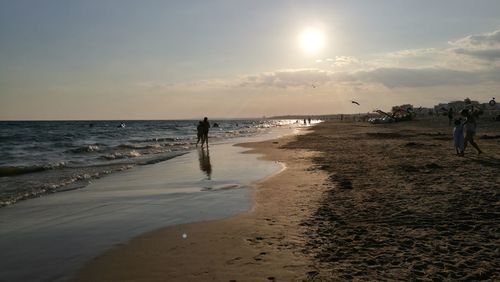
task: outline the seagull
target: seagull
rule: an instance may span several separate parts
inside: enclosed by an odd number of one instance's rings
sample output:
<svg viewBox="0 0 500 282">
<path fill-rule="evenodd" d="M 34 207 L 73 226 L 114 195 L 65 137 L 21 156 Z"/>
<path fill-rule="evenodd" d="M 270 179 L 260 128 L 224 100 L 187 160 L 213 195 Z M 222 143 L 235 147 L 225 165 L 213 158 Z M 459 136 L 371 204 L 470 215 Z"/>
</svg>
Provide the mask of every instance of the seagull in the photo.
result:
<svg viewBox="0 0 500 282">
<path fill-rule="evenodd" d="M 356 104 L 359 106 L 361 104 L 355 101 L 351 100 L 351 103 Z"/>
</svg>

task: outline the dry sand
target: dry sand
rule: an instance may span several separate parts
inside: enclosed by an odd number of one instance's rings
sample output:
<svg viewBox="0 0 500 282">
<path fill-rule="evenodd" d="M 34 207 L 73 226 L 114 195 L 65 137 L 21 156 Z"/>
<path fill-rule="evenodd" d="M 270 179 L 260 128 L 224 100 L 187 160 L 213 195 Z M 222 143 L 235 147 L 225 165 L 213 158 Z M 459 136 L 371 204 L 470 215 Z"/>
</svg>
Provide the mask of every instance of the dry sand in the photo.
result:
<svg viewBox="0 0 500 282">
<path fill-rule="evenodd" d="M 464 157 L 456 157 L 452 144 L 452 129 L 444 118 L 440 120 L 424 120 L 383 125 L 373 125 L 362 123 L 325 123 L 316 127 L 313 133 L 299 137 L 297 142 L 289 144 L 287 148 L 313 149 L 322 152 L 314 161 L 318 168 L 329 172 L 331 185 L 312 220 L 305 222 L 310 240 L 307 250 L 320 262 L 321 276 L 332 280 L 364 279 L 369 280 L 467 280 L 499 280 L 500 264 L 500 207 L 499 203 L 500 181 L 500 123 L 479 120 L 478 137 L 476 141 L 485 153 L 478 156 L 473 148 L 469 147 Z"/>
<path fill-rule="evenodd" d="M 231 219 L 170 227 L 138 237 L 125 245 L 117 247 L 87 264 L 76 277 L 77 281 L 272 281 L 402 280 L 500 280 L 500 207 L 499 203 L 500 169 L 500 123 L 480 120 L 477 141 L 485 154 L 478 156 L 471 146 L 464 157 L 457 157 L 452 146 L 451 127 L 447 127 L 447 119 L 437 120 L 424 120 L 382 125 L 346 122 L 328 122 L 317 125 L 310 134 L 248 145 L 271 160 L 280 161 L 286 164 L 286 170 L 259 183 L 255 189 L 255 207 L 249 212 Z"/>
</svg>

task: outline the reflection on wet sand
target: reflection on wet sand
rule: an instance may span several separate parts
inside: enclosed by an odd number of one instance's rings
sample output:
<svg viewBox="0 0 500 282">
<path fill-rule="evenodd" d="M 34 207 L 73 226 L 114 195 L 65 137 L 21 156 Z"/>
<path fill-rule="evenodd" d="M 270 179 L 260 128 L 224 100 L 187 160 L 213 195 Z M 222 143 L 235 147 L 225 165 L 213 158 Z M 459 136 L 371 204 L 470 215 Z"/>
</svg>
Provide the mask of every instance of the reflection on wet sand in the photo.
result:
<svg viewBox="0 0 500 282">
<path fill-rule="evenodd" d="M 205 148 L 201 148 L 198 150 L 199 156 L 199 158 L 200 170 L 206 174 L 208 180 L 211 180 L 212 168 L 210 161 L 209 148 L 208 150 L 208 146 L 205 150 Z"/>
</svg>

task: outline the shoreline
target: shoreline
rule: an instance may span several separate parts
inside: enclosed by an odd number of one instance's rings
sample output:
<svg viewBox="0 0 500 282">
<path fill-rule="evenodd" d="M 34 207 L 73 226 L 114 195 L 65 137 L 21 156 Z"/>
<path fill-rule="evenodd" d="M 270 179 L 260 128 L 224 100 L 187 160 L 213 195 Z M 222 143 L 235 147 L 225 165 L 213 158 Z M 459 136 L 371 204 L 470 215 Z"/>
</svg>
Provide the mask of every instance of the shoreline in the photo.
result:
<svg viewBox="0 0 500 282">
<path fill-rule="evenodd" d="M 21 202 L 13 206 L 0 209 L 0 259 L 2 266 L 0 277 L 10 280 L 29 281 L 52 280 L 67 280 L 85 263 L 100 254 L 137 236 L 167 226 L 224 218 L 245 212 L 251 208 L 250 187 L 256 181 L 283 168 L 279 164 L 259 160 L 258 156 L 241 154 L 246 149 L 233 146 L 231 142 L 210 146 L 210 152 L 200 149 L 171 160 L 118 173 L 98 180 L 84 189 L 78 189 Z M 288 130 L 275 130 L 273 135 L 254 136 L 242 140 L 260 140 L 288 132 Z"/>
<path fill-rule="evenodd" d="M 74 136 L 70 134 L 71 142 L 55 142 L 51 136 L 50 141 L 42 142 L 47 136 L 43 135 L 40 142 L 35 142 L 39 152 L 34 149 L 25 152 L 20 148 L 19 155 L 28 152 L 36 155 L 43 151 L 46 156 L 40 157 L 43 161 L 35 161 L 31 158 L 22 160 L 14 154 L 8 154 L 0 167 L 0 208 L 12 206 L 20 202 L 69 190 L 85 188 L 90 183 L 114 174 L 133 168 L 165 161 L 196 150 L 194 130 L 189 120 L 179 124 L 174 122 L 148 121 L 140 121 L 125 129 L 114 126 L 108 121 L 102 121 L 91 126 L 80 126 Z M 229 120 L 221 123 L 221 127 L 212 129 L 211 144 L 235 143 L 242 139 L 268 135 L 270 131 L 277 131 L 296 126 L 288 121 L 280 120 L 255 121 L 244 120 L 239 124 Z M 67 133 L 70 122 L 42 122 L 43 126 L 50 128 L 55 127 L 59 131 L 55 133 L 62 135 Z M 24 131 L 34 130 L 32 122 L 26 122 Z M 14 141 L 7 139 L 7 146 Z M 158 128 L 163 127 L 163 132 Z"/>
<path fill-rule="evenodd" d="M 122 246 L 112 249 L 89 262 L 73 277 L 73 281 L 118 281 L 122 280 L 155 281 L 232 281 L 264 281 L 282 281 L 305 280 L 315 276 L 317 272 L 310 258 L 299 250 L 305 246 L 306 241 L 301 232 L 301 223 L 314 212 L 314 201 L 320 200 L 324 188 L 320 184 L 312 190 L 308 189 L 310 182 L 321 183 L 326 179 L 322 172 L 303 169 L 312 165 L 311 160 L 314 153 L 303 150 L 283 150 L 282 147 L 295 139 L 295 134 L 277 139 L 237 145 L 250 149 L 244 153 L 261 154 L 260 159 L 283 162 L 287 167 L 279 172 L 260 180 L 252 191 L 252 208 L 245 213 L 226 219 L 166 227 L 137 237 Z"/>
</svg>

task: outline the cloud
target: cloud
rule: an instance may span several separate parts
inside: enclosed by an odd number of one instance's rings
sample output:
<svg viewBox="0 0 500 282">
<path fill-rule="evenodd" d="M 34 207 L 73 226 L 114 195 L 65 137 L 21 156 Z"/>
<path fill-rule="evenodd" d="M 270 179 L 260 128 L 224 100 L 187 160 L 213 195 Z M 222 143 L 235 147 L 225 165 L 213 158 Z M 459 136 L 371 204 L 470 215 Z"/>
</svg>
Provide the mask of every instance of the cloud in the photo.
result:
<svg viewBox="0 0 500 282">
<path fill-rule="evenodd" d="M 360 81 L 378 83 L 390 88 L 405 87 L 411 87 L 415 88 L 420 87 L 429 87 L 447 85 L 460 85 L 478 83 L 481 79 L 481 74 L 473 72 L 462 71 L 442 68 L 424 68 L 420 69 L 398 68 L 379 68 L 371 71 L 361 71 L 354 74 L 353 76 Z"/>
<path fill-rule="evenodd" d="M 462 55 L 470 56 L 478 59 L 490 61 L 494 61 L 500 59 L 500 29 L 493 32 L 473 35 L 468 36 L 448 43 L 452 46 L 451 50 L 457 54 Z"/>
<path fill-rule="evenodd" d="M 435 55 L 440 53 L 440 50 L 433 48 L 422 48 L 418 49 L 413 49 L 401 50 L 393 52 L 388 53 L 387 56 L 389 57 L 396 58 L 417 57 L 425 57 Z"/>
<path fill-rule="evenodd" d="M 360 60 L 358 58 L 351 56 L 336 56 L 333 64 L 336 66 L 340 67 L 355 66 L 359 66 L 362 64 Z"/>
<path fill-rule="evenodd" d="M 262 89 L 276 89 L 289 90 L 294 89 L 299 90 L 309 88 L 314 85 L 323 89 L 339 89 L 349 87 L 360 89 L 382 86 L 389 89 L 400 88 L 418 88 L 442 86 L 477 85 L 483 83 L 498 83 L 500 79 L 500 68 L 493 68 L 482 70 L 467 71 L 436 67 L 418 68 L 388 67 L 370 69 L 352 72 L 342 71 L 334 71 L 319 69 L 296 69 L 280 70 L 252 75 L 243 76 L 230 80 L 201 80 L 187 83 L 177 84 L 143 83 L 148 89 L 168 91 L 185 91 L 202 92 L 206 90 L 213 90 Z"/>
<path fill-rule="evenodd" d="M 235 85 L 242 87 L 274 87 L 281 88 L 304 87 L 309 87 L 313 84 L 322 84 L 331 81 L 331 72 L 319 69 L 289 69 L 287 70 L 279 70 L 271 72 L 267 72 L 255 75 L 243 76 L 239 80 Z"/>
<path fill-rule="evenodd" d="M 467 36 L 463 38 L 453 41 L 448 42 L 450 45 L 469 49 L 476 48 L 498 47 L 500 44 L 500 29 L 489 33 L 485 33 Z"/>
<path fill-rule="evenodd" d="M 457 54 L 461 54 L 475 57 L 481 59 L 492 61 L 499 59 L 500 59 L 500 48 L 494 49 L 472 49 L 458 48 L 454 50 Z"/>
<path fill-rule="evenodd" d="M 269 72 L 251 76 L 244 77 L 237 85 L 242 87 L 268 88 L 273 87 L 282 88 L 311 87 L 311 85 L 337 86 L 342 85 L 378 84 L 390 88 L 414 88 L 453 85 L 465 85 L 486 82 L 494 77 L 498 74 L 498 70 L 492 71 L 466 71 L 442 68 L 411 68 L 383 67 L 374 69 L 352 72 L 336 72 L 318 69 L 292 70 Z"/>
</svg>

